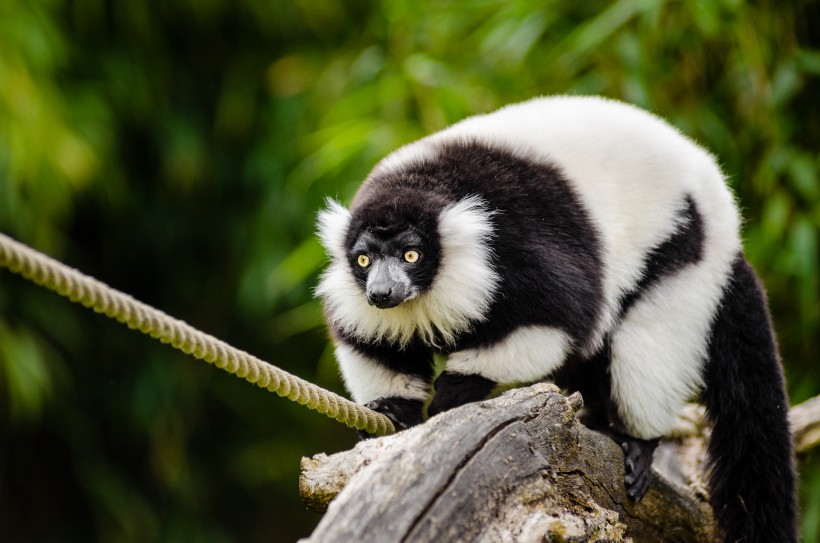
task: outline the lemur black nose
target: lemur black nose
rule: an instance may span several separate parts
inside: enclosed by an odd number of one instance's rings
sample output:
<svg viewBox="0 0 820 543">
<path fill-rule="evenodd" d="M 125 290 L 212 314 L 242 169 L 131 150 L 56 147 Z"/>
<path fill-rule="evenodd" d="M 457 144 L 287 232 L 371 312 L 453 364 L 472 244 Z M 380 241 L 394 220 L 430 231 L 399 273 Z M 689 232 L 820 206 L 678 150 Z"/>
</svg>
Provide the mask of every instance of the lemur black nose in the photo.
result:
<svg viewBox="0 0 820 543">
<path fill-rule="evenodd" d="M 389 287 L 385 288 L 372 288 L 368 293 L 368 300 L 370 304 L 379 307 L 383 307 L 388 304 L 390 300 L 393 293 L 393 289 Z"/>
</svg>

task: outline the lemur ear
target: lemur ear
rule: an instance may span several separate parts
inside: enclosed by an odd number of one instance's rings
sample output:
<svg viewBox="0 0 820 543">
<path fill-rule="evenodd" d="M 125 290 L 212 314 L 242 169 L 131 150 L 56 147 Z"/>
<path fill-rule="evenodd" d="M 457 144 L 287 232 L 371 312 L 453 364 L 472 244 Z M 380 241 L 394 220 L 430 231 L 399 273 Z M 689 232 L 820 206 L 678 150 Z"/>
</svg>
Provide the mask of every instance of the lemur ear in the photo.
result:
<svg viewBox="0 0 820 543">
<path fill-rule="evenodd" d="M 350 223 L 351 217 L 350 211 L 338 202 L 328 197 L 326 201 L 327 207 L 318 213 L 318 233 L 321 243 L 332 258 L 338 260 L 342 260 L 346 258 L 346 250 L 344 244 L 346 234 Z"/>
</svg>

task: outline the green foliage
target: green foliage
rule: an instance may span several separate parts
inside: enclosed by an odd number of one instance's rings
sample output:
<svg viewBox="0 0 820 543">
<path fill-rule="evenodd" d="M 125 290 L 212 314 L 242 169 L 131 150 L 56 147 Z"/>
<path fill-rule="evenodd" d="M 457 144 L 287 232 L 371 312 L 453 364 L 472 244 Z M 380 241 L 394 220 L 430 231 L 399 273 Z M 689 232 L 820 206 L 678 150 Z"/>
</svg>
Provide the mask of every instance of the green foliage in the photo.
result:
<svg viewBox="0 0 820 543">
<path fill-rule="evenodd" d="M 116 2 L 112 0 L 6 0 L 0 4 L 0 229 L 211 333 L 314 382 L 342 391 L 311 290 L 325 258 L 313 235 L 315 214 L 327 196 L 348 200 L 371 166 L 391 149 L 467 116 L 543 93 L 593 93 L 629 100 L 670 120 L 718 155 L 746 213 L 746 250 L 767 285 L 795 402 L 820 392 L 820 304 L 818 227 L 820 223 L 820 83 L 820 8 L 810 2 L 745 3 L 735 0 L 674 2 L 635 0 L 577 2 L 521 0 L 374 2 L 295 0 Z M 0 279 L 0 528 L 4 540 L 292 540 L 309 532 L 316 518 L 302 511 L 295 491 L 299 456 L 350 447 L 354 434 L 330 421 L 199 364 L 4 273 Z M 807 511 L 820 500 L 820 479 L 815 461 L 804 470 L 802 497 Z M 804 514 L 806 541 L 817 534 L 817 514 Z"/>
</svg>

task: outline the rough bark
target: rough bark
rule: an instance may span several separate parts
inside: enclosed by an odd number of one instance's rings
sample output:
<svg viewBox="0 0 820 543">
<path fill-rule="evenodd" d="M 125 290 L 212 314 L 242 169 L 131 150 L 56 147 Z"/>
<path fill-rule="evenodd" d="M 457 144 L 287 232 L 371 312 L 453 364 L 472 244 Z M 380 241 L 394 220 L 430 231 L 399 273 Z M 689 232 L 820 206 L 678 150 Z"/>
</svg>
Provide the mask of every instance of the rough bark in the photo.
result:
<svg viewBox="0 0 820 543">
<path fill-rule="evenodd" d="M 789 415 L 791 425 L 795 443 L 795 449 L 798 454 L 804 454 L 816 447 L 820 444 L 820 396 L 816 396 L 792 408 Z"/>
<path fill-rule="evenodd" d="M 508 392 L 499 398 L 453 410 L 405 432 L 360 443 L 352 450 L 330 456 L 319 455 L 303 460 L 300 488 L 305 503 L 320 510 L 333 498 L 324 517 L 307 542 L 466 541 L 651 541 L 710 542 L 713 524 L 701 482 L 678 466 L 701 461 L 696 444 L 684 445 L 695 437 L 683 437 L 684 447 L 663 447 L 657 452 L 655 466 L 668 474 L 658 475 L 647 496 L 636 505 L 624 493 L 622 454 L 615 441 L 578 423 L 575 414 L 583 402 L 577 394 L 565 399 L 553 385 L 541 384 Z"/>
</svg>

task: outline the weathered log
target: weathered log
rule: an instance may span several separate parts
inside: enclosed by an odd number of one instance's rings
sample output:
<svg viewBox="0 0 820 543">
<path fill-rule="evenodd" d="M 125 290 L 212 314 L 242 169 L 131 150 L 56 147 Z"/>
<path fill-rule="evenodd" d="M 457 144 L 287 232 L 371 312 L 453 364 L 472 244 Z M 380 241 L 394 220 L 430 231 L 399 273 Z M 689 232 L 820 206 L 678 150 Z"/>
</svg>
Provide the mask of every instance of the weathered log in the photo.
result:
<svg viewBox="0 0 820 543">
<path fill-rule="evenodd" d="M 677 484 L 656 473 L 656 481 L 640 504 L 632 502 L 624 492 L 622 460 L 622 453 L 615 441 L 580 424 L 574 415 L 583 402 L 577 394 L 565 399 L 553 385 L 541 384 L 508 392 L 499 398 L 458 408 L 431 419 L 425 424 L 392 436 L 361 442 L 352 450 L 330 456 L 320 455 L 303 460 L 300 490 L 307 504 L 317 509 L 335 496 L 321 522 L 306 542 L 477 541 L 636 541 L 703 542 L 712 540 L 713 522 L 700 482 L 679 473 L 671 473 Z M 677 448 L 658 455 L 679 455 Z"/>
<path fill-rule="evenodd" d="M 820 396 L 817 396 L 795 406 L 790 410 L 789 417 L 790 422 L 794 436 L 795 448 L 798 454 L 805 453 L 814 448 L 820 445 Z"/>
</svg>

